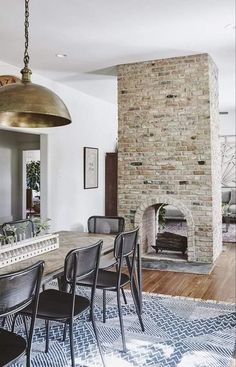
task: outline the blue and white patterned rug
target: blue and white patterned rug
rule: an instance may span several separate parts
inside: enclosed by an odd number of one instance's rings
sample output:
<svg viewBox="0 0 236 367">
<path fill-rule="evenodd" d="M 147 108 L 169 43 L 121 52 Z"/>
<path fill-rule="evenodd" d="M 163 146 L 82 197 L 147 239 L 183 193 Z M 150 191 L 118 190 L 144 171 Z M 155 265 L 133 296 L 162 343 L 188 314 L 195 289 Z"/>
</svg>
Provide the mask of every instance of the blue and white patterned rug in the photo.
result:
<svg viewBox="0 0 236 367">
<path fill-rule="evenodd" d="M 102 324 L 102 299 L 99 292 L 96 297 L 96 316 L 98 329 L 107 367 L 127 367 L 138 366 L 143 367 L 147 366 L 164 367 L 226 367 L 230 366 L 235 348 L 236 320 L 235 305 L 202 301 L 176 297 L 144 294 L 143 301 L 143 319 L 146 331 L 142 333 L 140 327 L 129 292 L 127 291 L 128 305 L 123 305 L 123 310 L 128 352 L 123 354 L 116 302 L 115 293 L 108 294 L 109 302 L 107 309 L 107 324 Z M 44 324 L 41 321 L 37 322 L 33 344 L 32 367 L 71 367 L 70 356 L 69 339 L 62 343 L 63 324 L 52 323 L 50 331 L 50 349 L 48 353 L 44 353 L 45 339 L 45 333 Z M 84 315 L 83 319 L 76 322 L 74 331 L 75 343 L 76 367 L 98 367 L 102 366 L 94 336 L 91 323 L 87 321 L 87 315 Z M 24 359 L 13 367 L 24 367 Z M 24 334 L 23 327 L 18 324 L 18 333 Z"/>
</svg>

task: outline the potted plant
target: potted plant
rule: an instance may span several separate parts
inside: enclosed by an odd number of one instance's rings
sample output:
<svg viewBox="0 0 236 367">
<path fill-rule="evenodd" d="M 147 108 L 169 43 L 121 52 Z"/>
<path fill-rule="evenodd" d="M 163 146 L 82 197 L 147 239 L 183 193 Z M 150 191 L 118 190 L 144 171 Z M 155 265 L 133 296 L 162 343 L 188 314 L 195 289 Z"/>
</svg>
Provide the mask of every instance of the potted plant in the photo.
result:
<svg viewBox="0 0 236 367">
<path fill-rule="evenodd" d="M 5 226 L 5 234 L 1 235 L 0 236 L 0 240 L 2 244 L 14 244 L 12 243 L 17 242 L 17 228 L 14 226 L 9 224 Z"/>
<path fill-rule="evenodd" d="M 31 212 L 33 206 L 32 203 L 32 194 L 34 189 L 37 192 L 41 191 L 40 190 L 40 161 L 31 161 L 26 164 L 26 176 L 27 194 L 26 192 L 27 198 L 27 209 L 30 209 Z"/>
<path fill-rule="evenodd" d="M 40 218 L 35 218 L 33 219 L 35 230 L 35 232 L 37 236 L 41 234 L 47 233 L 47 232 L 50 227 L 49 221 L 52 220 L 48 218 L 43 221 L 42 222 Z"/>
<path fill-rule="evenodd" d="M 0 235 L 0 247 L 6 244 L 7 237 L 5 235 L 1 234 Z"/>
</svg>

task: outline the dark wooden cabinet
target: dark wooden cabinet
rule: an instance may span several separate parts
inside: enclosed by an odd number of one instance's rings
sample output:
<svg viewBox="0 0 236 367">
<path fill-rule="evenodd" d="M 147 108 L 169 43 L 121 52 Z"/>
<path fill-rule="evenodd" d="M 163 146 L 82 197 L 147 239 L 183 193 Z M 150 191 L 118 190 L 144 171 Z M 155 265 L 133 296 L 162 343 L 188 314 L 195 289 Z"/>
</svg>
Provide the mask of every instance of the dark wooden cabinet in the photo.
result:
<svg viewBox="0 0 236 367">
<path fill-rule="evenodd" d="M 105 164 L 105 215 L 108 216 L 117 216 L 117 175 L 118 161 L 118 157 L 117 153 L 106 153 Z"/>
</svg>

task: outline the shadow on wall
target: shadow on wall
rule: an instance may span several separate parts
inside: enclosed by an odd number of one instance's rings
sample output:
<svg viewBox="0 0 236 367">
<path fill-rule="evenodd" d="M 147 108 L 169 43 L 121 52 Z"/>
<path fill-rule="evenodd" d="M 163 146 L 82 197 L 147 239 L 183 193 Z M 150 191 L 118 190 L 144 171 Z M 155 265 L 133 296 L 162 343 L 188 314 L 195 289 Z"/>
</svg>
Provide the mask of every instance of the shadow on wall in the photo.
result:
<svg viewBox="0 0 236 367">
<path fill-rule="evenodd" d="M 80 223 L 76 223 L 71 226 L 71 231 L 81 232 L 85 232 L 84 226 Z"/>
</svg>

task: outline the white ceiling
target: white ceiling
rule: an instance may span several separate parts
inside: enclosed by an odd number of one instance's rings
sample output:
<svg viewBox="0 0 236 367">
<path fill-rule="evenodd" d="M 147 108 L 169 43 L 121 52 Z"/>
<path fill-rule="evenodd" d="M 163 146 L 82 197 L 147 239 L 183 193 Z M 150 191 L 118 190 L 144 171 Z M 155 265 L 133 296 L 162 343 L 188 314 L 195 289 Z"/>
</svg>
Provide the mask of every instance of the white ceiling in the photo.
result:
<svg viewBox="0 0 236 367">
<path fill-rule="evenodd" d="M 228 24 L 235 24 L 235 5 L 234 0 L 30 0 L 30 66 L 33 71 L 76 88 L 82 80 L 92 78 L 104 78 L 105 69 L 123 63 L 200 53 L 209 53 L 219 68 L 220 94 L 220 110 L 234 110 L 235 96 L 235 29 L 227 28 Z M 22 66 L 22 58 L 24 43 L 23 35 L 24 7 L 24 0 L 0 0 L 0 60 L 18 66 Z M 54 56 L 58 53 L 65 53 L 69 57 L 62 59 Z M 108 69 L 108 73 L 114 69 Z"/>
</svg>

